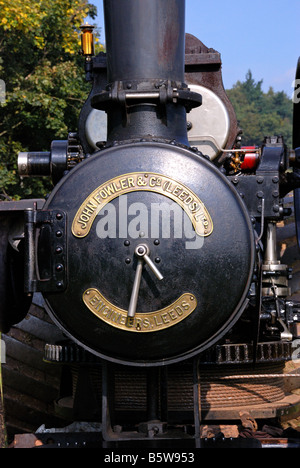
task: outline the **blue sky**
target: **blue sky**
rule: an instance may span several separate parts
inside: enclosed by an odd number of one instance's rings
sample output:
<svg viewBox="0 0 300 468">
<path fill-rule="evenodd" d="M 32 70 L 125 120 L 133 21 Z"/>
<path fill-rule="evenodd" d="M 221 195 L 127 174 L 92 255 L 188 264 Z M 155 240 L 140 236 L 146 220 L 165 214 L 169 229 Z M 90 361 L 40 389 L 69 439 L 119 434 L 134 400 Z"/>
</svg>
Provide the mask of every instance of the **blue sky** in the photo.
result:
<svg viewBox="0 0 300 468">
<path fill-rule="evenodd" d="M 294 79 L 296 66 L 300 52 L 300 0 L 231 0 L 227 1 L 221 0 L 186 0 L 186 32 L 194 35 L 207 46 L 215 49 L 221 53 L 224 86 L 229 89 L 237 80 L 244 81 L 246 73 L 250 68 L 255 81 L 263 80 L 262 89 L 267 92 L 271 85 L 275 91 L 285 91 L 290 97 L 292 93 L 292 83 Z M 102 39 L 104 42 L 104 28 L 102 4 L 101 0 L 90 1 L 98 7 L 97 26 L 102 28 Z"/>
</svg>

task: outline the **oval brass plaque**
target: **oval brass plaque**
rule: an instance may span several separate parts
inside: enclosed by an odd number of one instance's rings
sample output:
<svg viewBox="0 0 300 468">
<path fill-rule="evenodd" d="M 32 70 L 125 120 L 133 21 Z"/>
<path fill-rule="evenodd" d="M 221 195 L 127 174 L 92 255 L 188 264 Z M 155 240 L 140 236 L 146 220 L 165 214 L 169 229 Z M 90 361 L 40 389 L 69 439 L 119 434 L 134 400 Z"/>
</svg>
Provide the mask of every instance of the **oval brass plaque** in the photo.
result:
<svg viewBox="0 0 300 468">
<path fill-rule="evenodd" d="M 179 182 L 162 174 L 152 173 L 134 172 L 116 177 L 106 182 L 93 191 L 85 200 L 80 207 L 75 216 L 72 225 L 72 232 L 75 237 L 82 238 L 88 234 L 95 218 L 100 211 L 104 208 L 107 203 L 124 194 L 135 191 L 149 191 L 161 194 L 171 199 L 180 205 L 188 215 L 194 227 L 196 234 L 203 237 L 209 236 L 213 230 L 213 224 L 210 216 L 205 206 L 195 193 L 187 187 Z"/>
<path fill-rule="evenodd" d="M 134 318 L 128 320 L 127 311 L 115 306 L 109 301 L 95 288 L 88 288 L 83 295 L 83 300 L 88 309 L 100 319 L 112 326 L 126 331 L 137 332 L 155 332 L 175 325 L 183 320 L 195 310 L 197 305 L 197 301 L 194 295 L 186 292 L 170 305 L 162 309 L 156 311 L 143 313 L 136 313 Z"/>
</svg>

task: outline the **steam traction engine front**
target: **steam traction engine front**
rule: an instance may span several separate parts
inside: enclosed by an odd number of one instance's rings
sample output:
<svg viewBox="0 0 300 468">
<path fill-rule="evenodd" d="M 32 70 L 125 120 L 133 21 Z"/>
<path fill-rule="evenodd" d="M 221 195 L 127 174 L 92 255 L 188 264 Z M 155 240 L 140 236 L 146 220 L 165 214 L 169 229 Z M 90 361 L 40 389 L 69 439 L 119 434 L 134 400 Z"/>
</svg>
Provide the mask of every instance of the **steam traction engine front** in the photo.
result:
<svg viewBox="0 0 300 468">
<path fill-rule="evenodd" d="M 299 335 L 299 305 L 288 299 L 290 270 L 278 260 L 276 249 L 276 223 L 291 213 L 283 204 L 284 196 L 297 186 L 297 152 L 289 153 L 280 137 L 266 138 L 261 148 L 243 149 L 238 146 L 238 132 L 231 107 L 221 85 L 219 53 L 207 49 L 195 38 L 188 36 L 185 56 L 184 4 L 182 0 L 163 0 L 124 1 L 104 0 L 107 54 L 94 57 L 87 47 L 91 32 L 87 24 L 83 29 L 87 75 L 94 85 L 80 116 L 78 135 L 70 134 L 67 142 L 53 142 L 50 153 L 20 153 L 19 160 L 20 175 L 52 175 L 55 186 L 44 204 L 24 210 L 25 293 L 42 293 L 46 311 L 67 337 L 66 342 L 47 346 L 46 359 L 68 363 L 78 355 L 78 365 L 102 373 L 102 404 L 96 405 L 81 419 L 90 421 L 102 412 L 102 436 L 106 442 L 133 439 L 199 439 L 201 421 L 239 420 L 246 411 L 250 418 L 276 417 L 278 410 L 298 407 L 297 397 L 285 395 L 281 376 L 285 361 L 291 359 L 293 339 Z M 107 133 L 103 138 L 100 120 L 107 117 Z M 209 122 L 218 119 L 211 129 Z M 82 402 L 90 397 L 83 393 Z"/>
</svg>

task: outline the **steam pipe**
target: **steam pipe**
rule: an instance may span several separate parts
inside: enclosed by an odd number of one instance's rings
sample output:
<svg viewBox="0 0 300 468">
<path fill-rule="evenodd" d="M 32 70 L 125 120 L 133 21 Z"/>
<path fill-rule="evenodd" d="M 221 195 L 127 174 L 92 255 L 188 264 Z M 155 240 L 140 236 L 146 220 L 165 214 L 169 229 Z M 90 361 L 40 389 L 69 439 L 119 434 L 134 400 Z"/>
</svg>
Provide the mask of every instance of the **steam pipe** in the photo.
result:
<svg viewBox="0 0 300 468">
<path fill-rule="evenodd" d="M 176 81 L 182 83 L 184 79 L 185 27 L 185 0 L 104 0 L 104 11 L 108 72 L 108 82 L 127 80 L 147 80 L 151 79 Z"/>
<path fill-rule="evenodd" d="M 92 97 L 92 106 L 106 111 L 108 124 L 107 135 L 108 144 L 115 141 L 150 139 L 174 140 L 188 146 L 186 115 L 186 111 L 201 104 L 201 96 L 191 93 L 184 83 L 185 49 L 185 0 L 103 0 L 106 38 L 107 72 L 108 89 Z"/>
</svg>

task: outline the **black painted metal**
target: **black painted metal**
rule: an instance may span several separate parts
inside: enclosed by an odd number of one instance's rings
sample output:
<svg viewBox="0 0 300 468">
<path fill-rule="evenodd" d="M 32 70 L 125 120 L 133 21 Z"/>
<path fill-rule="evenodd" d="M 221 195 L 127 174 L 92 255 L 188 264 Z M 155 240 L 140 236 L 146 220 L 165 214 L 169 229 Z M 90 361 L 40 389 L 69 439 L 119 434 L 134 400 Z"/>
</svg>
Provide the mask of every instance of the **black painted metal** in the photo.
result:
<svg viewBox="0 0 300 468">
<path fill-rule="evenodd" d="M 32 302 L 32 297 L 27 295 L 24 291 L 24 272 L 26 260 L 24 253 L 23 224 L 24 218 L 23 211 L 34 206 L 41 208 L 43 206 L 44 200 L 37 199 L 35 200 L 6 201 L 0 203 L 0 274 L 1 278 L 0 285 L 0 331 L 4 333 L 8 332 L 12 325 L 20 322 L 26 315 Z"/>
<path fill-rule="evenodd" d="M 299 90 L 300 70 L 300 56 L 297 63 L 297 67 L 295 77 L 295 89 L 293 101 L 293 147 L 294 149 L 300 147 L 300 94 Z"/>
<path fill-rule="evenodd" d="M 36 176 L 41 176 L 50 175 L 51 171 L 50 166 L 51 157 L 51 153 L 49 152 L 30 152 L 29 154 L 28 152 L 27 165 L 27 171 L 28 175 Z"/>
<path fill-rule="evenodd" d="M 10 238 L 14 225 L 23 220 L 18 220 L 16 215 L 0 213 L 0 273 L 1 277 L 0 288 L 0 332 L 7 333 L 12 325 L 21 321 L 26 315 L 30 307 L 32 298 L 27 296 L 24 292 L 23 286 L 24 282 L 24 266 L 23 245 L 21 241 L 17 250 L 15 250 L 10 243 Z"/>
<path fill-rule="evenodd" d="M 67 248 L 66 239 L 66 229 L 67 223 L 66 216 L 63 210 L 44 211 L 38 210 L 26 210 L 24 218 L 25 226 L 24 232 L 25 252 L 25 267 L 24 288 L 25 292 L 33 293 L 37 291 L 64 291 L 67 286 L 67 263 L 66 252 Z"/>
<path fill-rule="evenodd" d="M 300 190 L 299 186 L 298 187 L 294 189 L 294 209 L 295 219 L 296 235 L 298 247 L 300 250 Z M 294 174 L 297 178 L 298 179 L 298 183 L 299 185 L 300 174 L 300 167 L 294 167 Z M 296 155 L 298 155 L 299 160 L 300 158 L 300 147 L 295 150 Z"/>
<path fill-rule="evenodd" d="M 87 364 L 95 365 L 104 358 L 103 369 L 103 435 L 106 442 L 149 438 L 158 433 L 161 438 L 174 439 L 179 435 L 165 432 L 166 388 L 158 387 L 167 365 L 200 357 L 203 370 L 206 365 L 282 361 L 290 358 L 291 346 L 280 338 L 279 327 L 268 337 L 279 341 L 261 342 L 259 338 L 269 339 L 260 331 L 271 316 L 267 307 L 261 315 L 262 291 L 257 280 L 260 244 L 255 241 L 251 216 L 264 227 L 264 220 L 277 221 L 285 216 L 281 196 L 300 184 L 296 178 L 289 180 L 285 173 L 289 163 L 283 140 L 271 138 L 263 143 L 259 167 L 251 173 L 238 173 L 227 177 L 211 163 L 189 147 L 186 129 L 186 113 L 201 103 L 201 96 L 189 92 L 184 80 L 184 0 L 104 0 L 105 13 L 108 76 L 104 77 L 107 62 L 102 55 L 94 59 L 88 74 L 94 73 L 94 86 L 80 117 L 79 137 L 87 154 L 90 148 L 84 136 L 84 123 L 92 108 L 106 110 L 108 117 L 108 141 L 99 145 L 100 151 L 83 155 L 75 134 L 70 134 L 67 141 L 53 143 L 50 153 L 28 153 L 28 172 L 32 175 L 51 175 L 56 186 L 41 211 L 36 206 L 25 213 L 25 237 L 20 244 L 25 251 L 7 271 L 6 267 L 12 258 L 6 252 L 10 228 L 4 219 L 1 246 L 0 269 L 4 276 L 0 291 L 0 328 L 18 318 L 7 314 L 8 294 L 15 287 L 20 299 L 20 286 L 25 285 L 25 292 L 41 291 L 50 317 L 72 341 L 72 347 L 47 348 L 47 359 L 86 364 L 81 367 L 74 406 L 74 415 L 81 419 L 91 415 L 98 404 L 85 396 L 92 395 Z M 131 172 L 156 173 L 163 175 L 195 192 L 204 204 L 213 220 L 213 230 L 201 245 L 188 248 L 193 243 L 184 231 L 183 236 L 152 234 L 151 206 L 171 203 L 162 193 L 136 190 L 126 194 L 126 205 L 116 196 L 110 204 L 115 216 L 115 234 L 101 237 L 98 228 L 105 212 L 99 212 L 88 236 L 81 240 L 71 230 L 72 220 L 84 200 L 100 185 Z M 96 288 L 118 309 L 128 310 L 137 263 L 135 248 L 141 241 L 150 247 L 152 260 L 156 261 L 164 277 L 160 283 L 144 267 L 138 299 L 138 314 L 154 312 L 170 305 L 183 293 L 188 293 L 198 300 L 194 313 L 169 327 L 170 320 L 166 315 L 158 328 L 147 333 L 125 330 L 94 315 L 83 302 L 83 295 L 87 288 Z M 146 422 L 139 424 L 138 435 L 114 428 L 114 389 L 112 380 L 115 363 L 146 368 L 147 382 Z M 199 81 L 213 91 L 220 87 L 220 56 L 212 51 L 206 50 L 208 62 L 200 53 L 206 47 L 189 38 L 186 69 L 190 80 L 195 71 L 205 79 Z M 201 414 L 198 370 L 194 364 L 194 434 L 188 440 L 201 446 L 200 435 Z M 128 232 L 131 223 L 129 207 L 146 208 L 149 222 L 136 237 Z M 293 311 L 297 304 L 289 302 L 289 317 L 284 317 L 288 325 L 298 320 Z M 294 141 L 298 141 L 299 105 L 294 114 Z M 234 143 L 237 130 L 234 122 L 228 145 Z M 25 278 L 19 277 L 16 270 L 25 263 Z M 120 221 L 125 215 L 126 237 L 121 233 Z M 295 176 L 299 156 L 296 149 Z M 18 280 L 9 284 L 9 276 Z M 201 70 L 195 64 L 206 65 Z M 262 230 L 262 246 L 265 241 Z"/>
<path fill-rule="evenodd" d="M 281 137 L 266 138 L 263 147 L 259 165 L 255 173 L 244 175 L 234 175 L 229 177 L 233 184 L 244 201 L 246 205 L 250 215 L 256 218 L 275 219 L 281 219 L 282 213 L 280 206 L 280 179 L 282 170 L 285 166 L 286 151 L 285 146 Z"/>
<path fill-rule="evenodd" d="M 71 171 L 61 184 L 54 189 L 47 202 L 46 209 L 64 210 L 69 220 L 67 236 L 68 253 L 69 285 L 64 294 L 46 294 L 50 314 L 75 340 L 102 357 L 135 365 L 160 364 L 184 358 L 211 345 L 224 334 L 230 325 L 237 320 L 243 309 L 252 277 L 254 258 L 254 242 L 252 226 L 246 208 L 231 183 L 208 161 L 184 148 L 161 143 L 143 142 L 112 147 L 92 156 Z M 176 326 L 150 333 L 130 333 L 108 325 L 89 311 L 82 300 L 83 292 L 89 287 L 99 288 L 102 294 L 117 307 L 127 310 L 132 289 L 136 265 L 134 250 L 141 238 L 129 238 L 130 246 L 123 245 L 125 238 L 119 235 L 118 226 L 115 237 L 100 239 L 97 227 L 100 216 L 96 219 L 88 236 L 78 240 L 71 232 L 71 223 L 83 200 L 95 189 L 108 180 L 137 170 L 145 172 L 167 173 L 169 177 L 187 186 L 197 194 L 211 215 L 214 225 L 213 233 L 207 237 L 199 248 L 186 248 L 187 237 L 177 238 L 171 233 L 170 238 L 159 237 L 159 245 L 154 244 L 156 237 L 151 237 L 151 224 L 144 240 L 151 244 L 151 258 L 161 257 L 159 266 L 164 276 L 164 281 L 156 282 L 145 268 L 138 303 L 139 312 L 148 312 L 158 310 L 174 302 L 182 293 L 189 292 L 197 297 L 198 309 Z M 157 193 L 143 192 L 134 192 L 127 194 L 128 209 L 134 203 L 142 204 L 150 215 L 152 203 L 166 203 L 166 197 Z M 117 224 L 122 208 L 119 197 L 110 202 L 116 211 Z M 131 262 L 126 264 L 126 258 L 130 258 Z M 78 186 L 81 196 L 78 200 Z M 129 216 L 125 223 L 133 219 Z M 223 204 L 218 203 L 221 196 Z"/>
<path fill-rule="evenodd" d="M 104 0 L 104 6 L 106 37 L 107 61 L 107 80 L 109 84 L 106 91 L 94 96 L 91 101 L 93 107 L 106 110 L 108 115 L 108 142 L 150 137 L 173 139 L 179 142 L 188 145 L 186 122 L 186 111 L 201 104 L 201 97 L 195 93 L 190 93 L 184 83 L 185 5 L 184 0 L 167 0 L 163 2 L 156 0 L 127 0 L 120 2 L 113 0 Z"/>
<path fill-rule="evenodd" d="M 151 79 L 176 81 L 182 83 L 184 79 L 184 46 L 185 24 L 185 0 L 122 0 L 122 2 L 114 0 L 104 0 L 104 11 L 107 55 L 108 77 L 108 83 L 126 80 L 144 80 L 148 81 Z"/>
<path fill-rule="evenodd" d="M 295 79 L 295 91 L 293 109 L 293 147 L 296 152 L 296 163 L 294 169 L 294 174 L 299 180 L 300 174 L 300 116 L 299 82 L 300 78 L 300 56 L 297 64 Z M 300 250 L 300 188 L 298 187 L 294 189 L 294 207 L 296 228 L 296 232 L 298 247 Z"/>
</svg>

